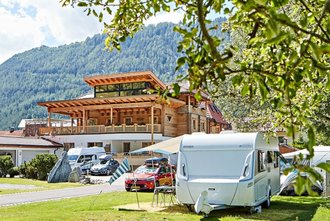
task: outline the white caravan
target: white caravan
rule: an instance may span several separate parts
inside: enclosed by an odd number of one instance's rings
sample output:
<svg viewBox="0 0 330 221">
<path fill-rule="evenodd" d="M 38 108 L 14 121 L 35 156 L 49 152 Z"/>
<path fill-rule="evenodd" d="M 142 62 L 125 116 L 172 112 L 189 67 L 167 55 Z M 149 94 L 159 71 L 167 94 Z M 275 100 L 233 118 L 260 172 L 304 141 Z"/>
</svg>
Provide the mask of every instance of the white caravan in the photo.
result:
<svg viewBox="0 0 330 221">
<path fill-rule="evenodd" d="M 90 170 L 91 167 L 95 164 L 99 162 L 99 158 L 100 156 L 105 154 L 105 149 L 102 147 L 91 147 L 89 148 L 73 148 L 69 149 L 68 153 L 68 157 L 69 163 L 72 169 L 76 167 L 80 167 L 83 172 Z"/>
<path fill-rule="evenodd" d="M 330 161 L 330 146 L 315 146 L 314 149 L 314 154 L 313 158 L 310 159 L 310 162 L 307 162 L 311 167 L 315 167 L 320 163 Z M 300 154 L 302 154 L 305 159 L 309 153 L 307 149 L 302 149 L 304 150 L 301 150 L 284 154 L 283 155 L 284 158 L 291 163 L 293 163 L 295 157 L 299 157 Z M 325 176 L 325 171 L 319 168 L 315 168 L 324 178 Z"/>
<path fill-rule="evenodd" d="M 321 163 L 329 163 L 330 165 L 330 146 L 315 146 L 314 149 L 314 155 L 310 160 L 306 160 L 306 159 L 309 154 L 308 150 L 306 149 L 301 150 L 284 154 L 283 155 L 284 158 L 291 163 L 295 163 L 295 157 L 299 158 L 299 155 L 302 154 L 303 158 L 303 164 L 308 165 L 312 167 L 324 178 L 323 186 L 321 182 L 311 180 L 313 183 L 318 189 L 315 189 L 320 193 L 325 190 L 325 196 L 330 196 L 330 173 L 328 173 L 324 170 L 316 166 Z M 281 190 L 285 189 L 286 187 L 292 183 L 294 178 L 297 176 L 297 172 L 295 171 L 289 174 L 289 175 L 281 177 L 282 179 L 282 186 Z"/>
<path fill-rule="evenodd" d="M 197 213 L 202 212 L 207 214 L 214 209 L 220 209 L 235 206 L 239 206 L 248 207 L 254 210 L 260 209 L 259 205 L 270 206 L 270 197 L 278 193 L 280 189 L 280 172 L 278 155 L 279 153 L 278 141 L 274 138 L 270 138 L 268 142 L 262 133 L 238 133 L 229 131 L 218 134 L 196 134 L 184 136 L 181 142 L 178 159 L 176 185 L 176 195 L 179 202 L 185 205 L 190 209 L 194 206 Z"/>
</svg>

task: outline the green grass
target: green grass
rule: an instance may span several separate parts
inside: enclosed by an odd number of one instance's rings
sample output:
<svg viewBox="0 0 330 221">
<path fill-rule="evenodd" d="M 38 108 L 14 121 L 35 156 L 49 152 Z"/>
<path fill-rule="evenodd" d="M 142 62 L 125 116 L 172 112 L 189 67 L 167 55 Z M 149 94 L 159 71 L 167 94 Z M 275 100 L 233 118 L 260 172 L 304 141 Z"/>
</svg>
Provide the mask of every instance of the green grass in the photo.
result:
<svg viewBox="0 0 330 221">
<path fill-rule="evenodd" d="M 216 211 L 211 212 L 208 218 L 204 218 L 201 216 L 188 211 L 185 207 L 177 205 L 169 207 L 161 212 L 129 211 L 115 209 L 113 207 L 121 205 L 136 203 L 136 197 L 135 193 L 125 192 L 115 192 L 111 193 L 107 193 L 96 196 L 92 196 L 37 203 L 27 204 L 9 207 L 0 207 L 0 220 L 94 220 L 123 220 L 127 221 L 134 220 L 146 220 L 150 221 L 157 220 L 187 220 L 191 221 L 198 220 L 221 220 L 225 221 L 248 220 L 311 220 L 320 220 L 325 221 L 330 220 L 330 201 L 325 199 L 314 197 L 283 197 L 281 196 L 272 198 L 272 204 L 270 209 L 263 209 L 262 213 L 250 215 L 245 208 L 239 208 Z M 147 202 L 151 204 L 153 195 L 152 193 L 138 193 L 139 202 Z"/>
<path fill-rule="evenodd" d="M 82 186 L 82 184 L 76 183 L 48 183 L 45 181 L 34 180 L 30 179 L 14 178 L 0 178 L 0 184 L 8 184 L 27 185 L 32 185 L 36 186 L 36 188 L 23 190 L 25 189 L 1 189 L 1 186 L 0 189 L 0 194 L 6 194 L 24 192 L 38 191 L 45 190 L 59 189 L 73 187 L 77 187 Z"/>
</svg>

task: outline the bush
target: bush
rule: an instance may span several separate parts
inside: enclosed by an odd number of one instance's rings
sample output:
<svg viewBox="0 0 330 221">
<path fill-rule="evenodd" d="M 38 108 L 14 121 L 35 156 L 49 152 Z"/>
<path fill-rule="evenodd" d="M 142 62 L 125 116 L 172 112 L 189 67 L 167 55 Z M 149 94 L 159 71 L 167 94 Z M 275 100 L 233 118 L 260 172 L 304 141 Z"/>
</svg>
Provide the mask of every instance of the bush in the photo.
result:
<svg viewBox="0 0 330 221">
<path fill-rule="evenodd" d="M 57 161 L 57 156 L 54 154 L 38 154 L 37 156 L 30 161 L 26 163 L 26 162 L 19 167 L 19 172 L 27 178 L 42 180 L 46 180 L 48 175 L 48 174 L 54 166 Z"/>
<path fill-rule="evenodd" d="M 10 168 L 14 167 L 14 164 L 12 160 L 11 156 L 5 155 L 7 156 L 0 156 L 0 175 L 1 177 L 5 177 L 7 175 Z"/>
<path fill-rule="evenodd" d="M 15 177 L 13 176 L 19 175 L 19 171 L 18 167 L 13 167 L 8 170 L 8 175 L 9 173 L 10 177 Z"/>
</svg>

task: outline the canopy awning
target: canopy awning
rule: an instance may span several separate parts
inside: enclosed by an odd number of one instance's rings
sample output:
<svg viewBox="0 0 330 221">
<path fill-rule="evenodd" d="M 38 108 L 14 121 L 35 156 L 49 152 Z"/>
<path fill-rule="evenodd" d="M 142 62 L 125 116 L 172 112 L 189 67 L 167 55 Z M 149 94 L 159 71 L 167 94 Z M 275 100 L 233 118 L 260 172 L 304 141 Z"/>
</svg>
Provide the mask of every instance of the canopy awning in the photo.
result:
<svg viewBox="0 0 330 221">
<path fill-rule="evenodd" d="M 184 135 L 163 141 L 137 150 L 135 150 L 129 153 L 134 154 L 139 153 L 152 151 L 157 153 L 166 154 L 173 154 L 179 152 L 181 141 Z"/>
</svg>

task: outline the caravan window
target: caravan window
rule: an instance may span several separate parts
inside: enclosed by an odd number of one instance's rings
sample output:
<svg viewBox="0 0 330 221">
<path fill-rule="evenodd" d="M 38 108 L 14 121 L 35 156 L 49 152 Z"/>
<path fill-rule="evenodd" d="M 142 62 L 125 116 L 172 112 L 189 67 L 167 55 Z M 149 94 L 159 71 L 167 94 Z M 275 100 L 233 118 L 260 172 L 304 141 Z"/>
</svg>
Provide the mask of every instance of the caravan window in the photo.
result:
<svg viewBox="0 0 330 221">
<path fill-rule="evenodd" d="M 262 172 L 265 171 L 266 168 L 265 163 L 265 152 L 260 150 L 258 150 L 258 172 Z"/>
</svg>

